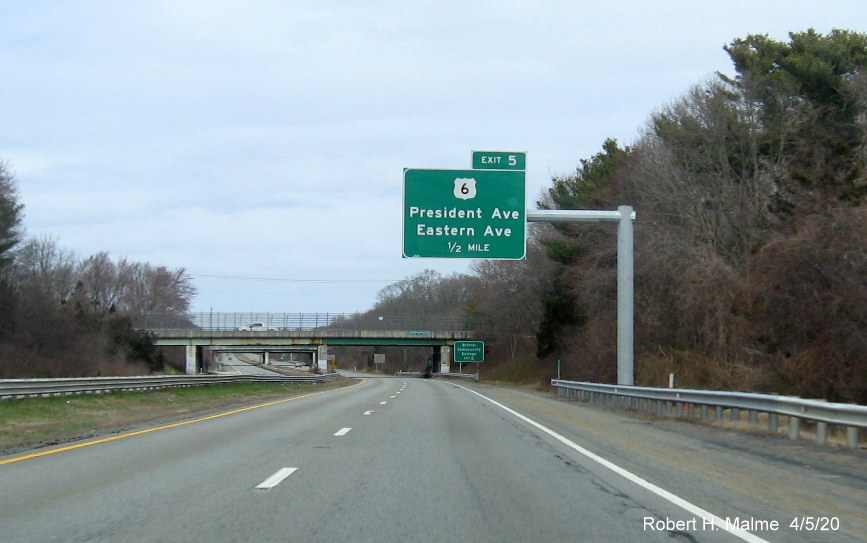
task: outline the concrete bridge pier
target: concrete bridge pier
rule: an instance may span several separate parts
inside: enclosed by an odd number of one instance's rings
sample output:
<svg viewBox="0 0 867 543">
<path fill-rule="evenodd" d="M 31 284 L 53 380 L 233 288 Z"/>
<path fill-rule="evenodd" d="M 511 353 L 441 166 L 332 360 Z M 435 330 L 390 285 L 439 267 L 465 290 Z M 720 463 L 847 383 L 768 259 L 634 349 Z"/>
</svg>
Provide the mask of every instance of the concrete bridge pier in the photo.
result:
<svg viewBox="0 0 867 543">
<path fill-rule="evenodd" d="M 313 362 L 319 370 L 320 372 L 327 373 L 328 369 L 327 366 L 328 362 L 327 357 L 327 345 L 322 344 L 318 346 L 316 351 L 314 355 L 314 360 Z"/>
<path fill-rule="evenodd" d="M 450 373 L 451 356 L 452 348 L 450 345 L 434 345 L 429 367 L 431 373 Z"/>
<path fill-rule="evenodd" d="M 185 370 L 186 374 L 197 374 L 202 372 L 202 347 L 194 345 L 187 345 L 185 350 L 186 360 Z"/>
<path fill-rule="evenodd" d="M 452 347 L 448 345 L 444 345 L 440 346 L 437 346 L 440 352 L 439 356 L 440 362 L 440 373 L 450 373 L 451 355 Z"/>
</svg>

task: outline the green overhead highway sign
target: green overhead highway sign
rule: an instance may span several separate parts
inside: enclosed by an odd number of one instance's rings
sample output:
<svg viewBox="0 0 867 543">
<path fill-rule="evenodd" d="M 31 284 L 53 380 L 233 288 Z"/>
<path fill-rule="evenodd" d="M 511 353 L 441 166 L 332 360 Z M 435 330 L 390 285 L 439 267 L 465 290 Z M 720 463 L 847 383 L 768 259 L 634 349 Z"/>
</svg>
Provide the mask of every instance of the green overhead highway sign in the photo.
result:
<svg viewBox="0 0 867 543">
<path fill-rule="evenodd" d="M 526 247 L 525 171 L 479 170 L 442 170 L 404 169 L 403 257 L 514 259 L 524 259 Z"/>
<path fill-rule="evenodd" d="M 454 361 L 459 363 L 478 362 L 484 362 L 484 341 L 456 341 L 454 345 L 453 355 Z"/>
<path fill-rule="evenodd" d="M 522 171 L 526 169 L 526 152 L 478 151 L 472 151 L 472 169 L 512 170 Z"/>
</svg>

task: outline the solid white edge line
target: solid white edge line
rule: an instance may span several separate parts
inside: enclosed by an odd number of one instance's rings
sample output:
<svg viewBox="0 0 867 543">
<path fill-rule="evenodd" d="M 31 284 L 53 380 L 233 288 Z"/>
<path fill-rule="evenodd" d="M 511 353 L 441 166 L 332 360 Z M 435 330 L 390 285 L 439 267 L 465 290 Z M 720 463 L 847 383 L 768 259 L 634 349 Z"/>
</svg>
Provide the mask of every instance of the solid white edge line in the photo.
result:
<svg viewBox="0 0 867 543">
<path fill-rule="evenodd" d="M 461 388 L 479 396 L 545 433 L 595 462 L 649 491 L 697 516 L 711 520 L 715 526 L 749 543 L 770 543 L 770 542 L 747 531 L 730 527 L 723 519 L 619 466 L 584 448 L 565 437 L 506 406 L 480 393 L 466 387 L 452 383 L 455 386 Z"/>
<path fill-rule="evenodd" d="M 332 435 L 337 436 L 343 436 L 350 432 L 353 428 L 346 427 L 339 430 L 335 433 Z"/>
<path fill-rule="evenodd" d="M 295 467 L 284 467 L 255 487 L 257 489 L 270 489 L 276 486 L 299 469 Z"/>
</svg>

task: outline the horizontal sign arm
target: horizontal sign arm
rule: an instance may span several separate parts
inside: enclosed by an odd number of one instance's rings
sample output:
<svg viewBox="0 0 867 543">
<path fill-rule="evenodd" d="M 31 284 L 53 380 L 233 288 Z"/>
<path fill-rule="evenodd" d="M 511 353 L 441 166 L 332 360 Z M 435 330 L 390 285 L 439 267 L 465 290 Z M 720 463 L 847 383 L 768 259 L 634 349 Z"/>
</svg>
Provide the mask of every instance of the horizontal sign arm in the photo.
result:
<svg viewBox="0 0 867 543">
<path fill-rule="evenodd" d="M 526 210 L 527 222 L 617 222 L 624 218 L 620 210 L 614 210 L 610 211 L 604 210 Z M 635 220 L 636 216 L 635 212 L 631 211 L 629 219 Z"/>
</svg>

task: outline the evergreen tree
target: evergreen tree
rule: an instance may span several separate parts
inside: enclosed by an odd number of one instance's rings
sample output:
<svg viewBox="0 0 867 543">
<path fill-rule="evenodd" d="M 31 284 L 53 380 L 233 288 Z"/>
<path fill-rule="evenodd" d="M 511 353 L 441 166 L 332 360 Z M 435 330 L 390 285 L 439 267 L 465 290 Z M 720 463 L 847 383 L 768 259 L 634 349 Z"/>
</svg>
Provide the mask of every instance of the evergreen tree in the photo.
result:
<svg viewBox="0 0 867 543">
<path fill-rule="evenodd" d="M 13 178 L 6 165 L 0 162 L 0 281 L 4 280 L 7 271 L 12 261 L 13 250 L 21 240 L 23 235 L 21 225 L 23 205 L 18 202 L 17 191 Z"/>
</svg>

